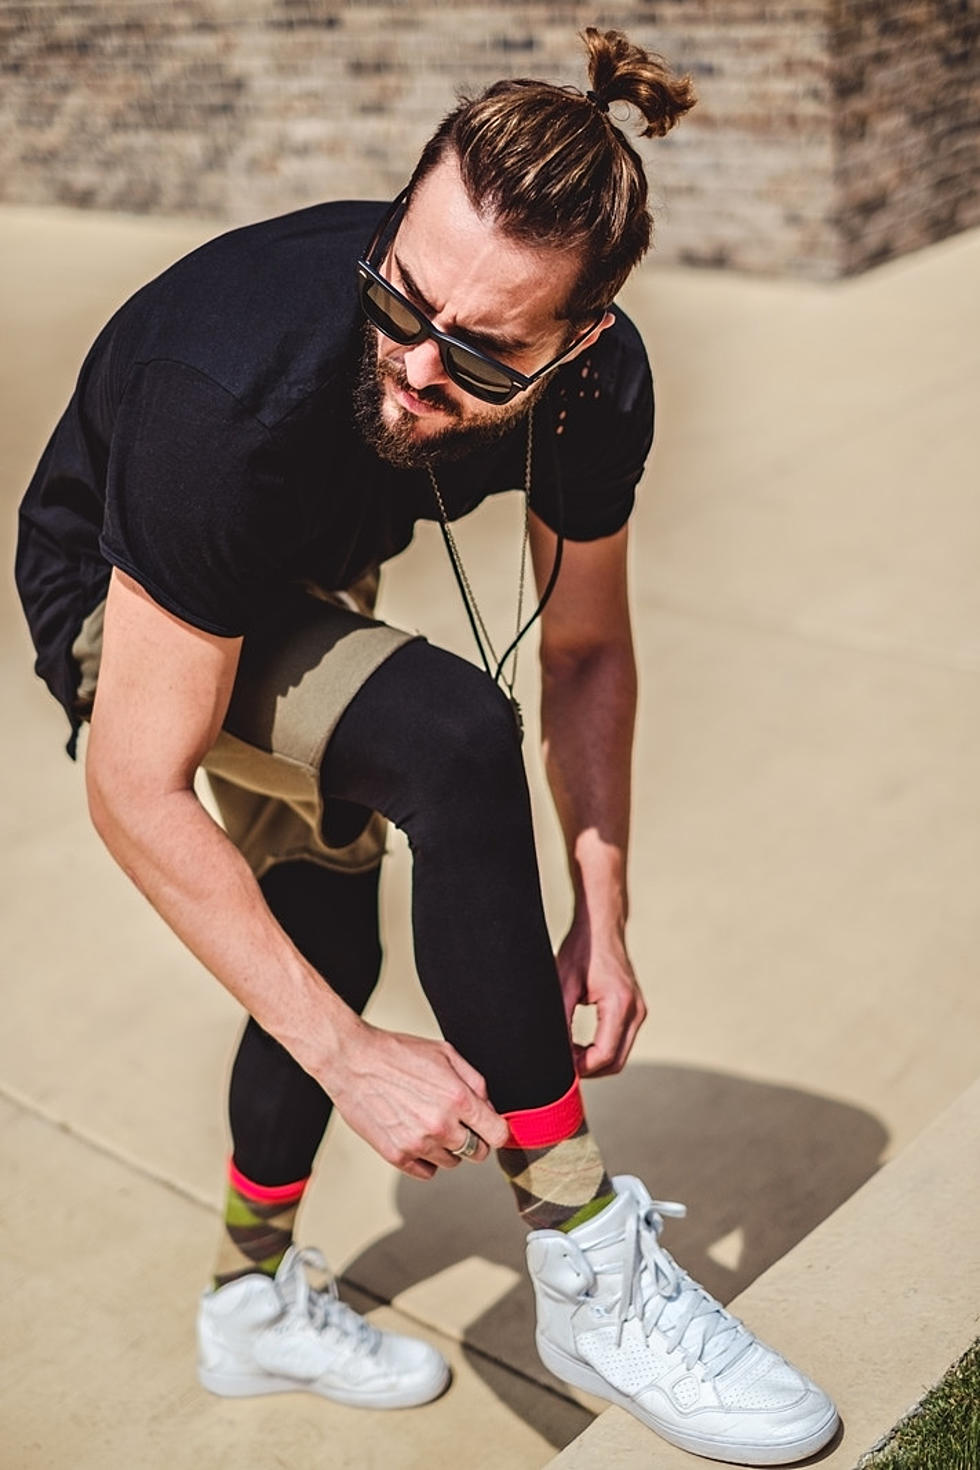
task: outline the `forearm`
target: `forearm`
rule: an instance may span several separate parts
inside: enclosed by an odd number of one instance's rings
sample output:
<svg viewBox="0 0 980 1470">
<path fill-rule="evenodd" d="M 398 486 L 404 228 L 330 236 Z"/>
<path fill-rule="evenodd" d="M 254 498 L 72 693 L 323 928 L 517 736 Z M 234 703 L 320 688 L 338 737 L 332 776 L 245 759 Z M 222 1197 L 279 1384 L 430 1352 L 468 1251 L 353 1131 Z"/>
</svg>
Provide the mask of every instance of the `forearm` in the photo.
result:
<svg viewBox="0 0 980 1470">
<path fill-rule="evenodd" d="M 628 912 L 627 865 L 630 817 L 632 747 L 636 705 L 636 671 L 631 642 L 627 636 L 594 647 L 582 655 L 542 660 L 542 735 L 547 775 L 564 835 L 578 920 L 586 919 L 595 934 L 623 932 Z"/>
<path fill-rule="evenodd" d="M 182 941 L 238 1000 L 317 1080 L 326 1081 L 333 1060 L 359 1020 L 299 953 L 273 917 L 246 862 L 189 789 L 129 795 L 108 791 L 90 771 L 88 784 L 90 808 L 95 825 L 110 852 Z"/>
</svg>

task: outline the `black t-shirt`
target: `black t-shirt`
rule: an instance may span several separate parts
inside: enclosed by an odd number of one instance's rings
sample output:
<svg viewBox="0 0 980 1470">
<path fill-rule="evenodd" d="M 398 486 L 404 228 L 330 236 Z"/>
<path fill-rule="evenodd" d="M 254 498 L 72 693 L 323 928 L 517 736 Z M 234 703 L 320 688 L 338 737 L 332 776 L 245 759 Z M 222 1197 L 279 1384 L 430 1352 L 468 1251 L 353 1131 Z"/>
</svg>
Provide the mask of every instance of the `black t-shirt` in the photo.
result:
<svg viewBox="0 0 980 1470">
<path fill-rule="evenodd" d="M 84 361 L 72 400 L 50 439 L 21 507 L 16 579 L 37 649 L 37 671 L 70 713 L 78 678 L 70 647 L 84 619 L 105 594 L 112 565 L 130 573 L 160 605 L 189 623 L 221 636 L 245 635 L 300 578 L 338 590 L 409 544 L 416 520 L 438 518 L 426 472 L 394 469 L 363 443 L 353 418 L 351 394 L 364 341 L 355 288 L 355 265 L 385 207 L 377 203 L 345 202 L 320 205 L 222 235 L 181 260 L 131 298 L 105 326 Z M 547 524 L 574 540 L 596 539 L 625 524 L 652 439 L 654 401 L 646 355 L 635 328 L 617 308 L 615 323 L 589 352 L 557 371 L 536 411 L 532 506 Z M 440 486 L 450 519 L 466 514 L 490 494 L 523 486 L 525 438 L 522 425 L 489 447 L 439 469 Z"/>
</svg>

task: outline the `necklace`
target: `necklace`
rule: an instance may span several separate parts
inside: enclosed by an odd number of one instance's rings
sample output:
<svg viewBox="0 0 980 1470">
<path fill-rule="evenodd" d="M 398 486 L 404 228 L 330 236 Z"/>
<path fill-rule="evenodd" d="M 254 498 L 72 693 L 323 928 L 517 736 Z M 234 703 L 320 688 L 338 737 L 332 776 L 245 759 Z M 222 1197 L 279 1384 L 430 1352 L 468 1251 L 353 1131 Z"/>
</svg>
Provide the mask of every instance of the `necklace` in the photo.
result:
<svg viewBox="0 0 980 1470">
<path fill-rule="evenodd" d="M 524 512 L 517 599 L 515 634 L 512 641 L 499 658 L 476 600 L 453 533 L 435 474 L 429 461 L 426 466 L 438 509 L 443 538 L 483 665 L 488 675 L 498 686 L 502 681 L 512 708 L 520 737 L 524 734 L 523 714 L 515 693 L 519 644 L 526 629 L 521 627 L 525 589 L 529 532 L 529 514 L 533 449 L 533 407 L 527 414 L 527 427 L 524 490 Z M 509 675 L 503 671 L 509 654 L 511 658 Z"/>
</svg>

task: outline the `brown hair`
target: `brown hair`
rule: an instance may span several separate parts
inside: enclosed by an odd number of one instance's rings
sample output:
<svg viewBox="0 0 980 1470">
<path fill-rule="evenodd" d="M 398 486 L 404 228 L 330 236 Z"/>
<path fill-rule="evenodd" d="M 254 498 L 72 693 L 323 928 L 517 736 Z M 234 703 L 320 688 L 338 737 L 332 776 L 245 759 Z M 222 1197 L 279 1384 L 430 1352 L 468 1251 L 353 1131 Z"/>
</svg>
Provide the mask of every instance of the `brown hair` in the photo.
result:
<svg viewBox="0 0 980 1470">
<path fill-rule="evenodd" d="M 475 99 L 464 98 L 446 117 L 424 149 L 409 186 L 411 190 L 451 151 L 456 155 L 470 203 L 505 233 L 522 242 L 582 251 L 583 265 L 578 284 L 562 315 L 583 325 L 609 304 L 650 245 L 653 230 L 642 158 L 609 115 L 610 104 L 627 103 L 641 114 L 640 136 L 664 135 L 696 101 L 690 77 L 675 77 L 663 58 L 632 44 L 623 33 L 589 28 L 581 34 L 588 52 L 589 93 L 526 78 L 500 80 Z"/>
</svg>

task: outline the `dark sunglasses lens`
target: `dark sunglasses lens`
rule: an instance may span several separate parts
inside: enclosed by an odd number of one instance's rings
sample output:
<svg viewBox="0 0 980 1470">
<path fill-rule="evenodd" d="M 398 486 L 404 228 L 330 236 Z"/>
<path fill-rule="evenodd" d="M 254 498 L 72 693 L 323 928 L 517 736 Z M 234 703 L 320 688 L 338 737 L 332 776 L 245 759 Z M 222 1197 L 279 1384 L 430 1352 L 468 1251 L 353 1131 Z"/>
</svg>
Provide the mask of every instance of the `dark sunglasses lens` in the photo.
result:
<svg viewBox="0 0 980 1470">
<path fill-rule="evenodd" d="M 364 311 L 374 325 L 386 335 L 402 345 L 408 345 L 425 335 L 425 324 L 409 305 L 379 282 L 362 276 L 361 287 L 361 300 Z"/>
<path fill-rule="evenodd" d="M 487 402 L 500 403 L 510 400 L 517 390 L 510 377 L 490 363 L 454 344 L 446 344 L 444 358 L 450 377 L 462 388 Z"/>
<path fill-rule="evenodd" d="M 404 346 L 421 342 L 430 332 L 429 322 L 395 291 L 366 273 L 360 276 L 360 297 L 362 308 L 371 323 L 386 336 Z M 439 343 L 447 375 L 461 388 L 486 402 L 497 404 L 509 401 L 518 390 L 506 372 L 463 347 L 443 340 Z"/>
</svg>

